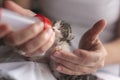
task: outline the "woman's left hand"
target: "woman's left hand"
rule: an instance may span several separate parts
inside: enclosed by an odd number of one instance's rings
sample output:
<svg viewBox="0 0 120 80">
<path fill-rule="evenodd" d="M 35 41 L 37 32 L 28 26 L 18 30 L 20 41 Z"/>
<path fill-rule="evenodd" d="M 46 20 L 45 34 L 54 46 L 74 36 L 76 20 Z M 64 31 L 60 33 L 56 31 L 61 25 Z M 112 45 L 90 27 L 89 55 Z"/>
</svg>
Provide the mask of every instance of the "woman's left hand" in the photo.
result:
<svg viewBox="0 0 120 80">
<path fill-rule="evenodd" d="M 62 73 L 70 75 L 79 75 L 92 73 L 96 72 L 96 70 L 104 66 L 104 63 L 105 57 L 107 54 L 107 53 L 101 42 L 98 38 L 98 36 L 101 32 L 105 28 L 106 24 L 105 20 L 101 20 L 99 21 L 89 30 L 84 34 L 80 42 L 80 46 L 79 44 L 80 49 L 78 49 L 70 53 L 71 52 L 67 52 L 61 49 L 60 50 L 56 50 L 51 56 L 52 59 L 57 63 L 56 66 L 56 70 Z"/>
</svg>

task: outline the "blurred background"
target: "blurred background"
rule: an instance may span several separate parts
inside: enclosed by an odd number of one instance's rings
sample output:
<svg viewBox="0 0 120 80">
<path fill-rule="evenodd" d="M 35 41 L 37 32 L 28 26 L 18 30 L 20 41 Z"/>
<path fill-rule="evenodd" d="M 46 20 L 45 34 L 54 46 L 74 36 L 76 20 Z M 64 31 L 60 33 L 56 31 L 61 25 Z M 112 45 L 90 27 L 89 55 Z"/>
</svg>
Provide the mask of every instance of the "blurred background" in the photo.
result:
<svg viewBox="0 0 120 80">
<path fill-rule="evenodd" d="M 40 0 L 11 0 L 14 1 L 21 6 L 27 9 L 31 9 L 32 11 L 37 12 L 35 13 L 41 12 L 40 5 L 39 7 L 39 2 L 38 1 Z M 7 1 L 5 0 L 0 0 L 0 6 L 4 7 L 4 1 Z"/>
</svg>

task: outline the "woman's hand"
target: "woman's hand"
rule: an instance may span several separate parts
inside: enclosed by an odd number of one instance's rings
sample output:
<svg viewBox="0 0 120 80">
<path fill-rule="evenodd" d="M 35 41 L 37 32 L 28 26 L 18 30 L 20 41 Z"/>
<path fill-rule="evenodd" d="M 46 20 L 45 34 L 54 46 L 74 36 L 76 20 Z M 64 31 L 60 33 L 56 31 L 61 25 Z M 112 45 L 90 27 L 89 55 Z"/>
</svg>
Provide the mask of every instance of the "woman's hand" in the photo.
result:
<svg viewBox="0 0 120 80">
<path fill-rule="evenodd" d="M 106 24 L 105 20 L 100 20 L 100 21 L 96 23 L 93 27 L 84 34 L 80 42 L 80 46 L 79 48 L 81 49 L 78 49 L 70 53 L 70 52 L 63 51 L 62 49 L 56 50 L 54 54 L 50 57 L 57 63 L 56 66 L 56 70 L 62 73 L 72 75 L 79 75 L 92 73 L 96 72 L 96 70 L 104 66 L 104 63 L 105 57 L 107 53 L 105 49 L 100 41 L 98 37 L 100 32 L 105 28 Z"/>
<path fill-rule="evenodd" d="M 30 57 L 34 55 L 37 55 L 38 53 L 41 54 L 44 52 L 45 52 L 51 47 L 54 42 L 55 35 L 54 31 L 50 28 L 47 28 L 44 30 L 40 23 L 36 23 L 32 25 L 31 25 L 28 27 L 22 30 L 15 32 L 11 31 L 8 25 L 4 24 L 0 24 L 0 36 L 2 39 L 3 37 L 7 45 L 8 43 L 9 45 L 17 47 L 23 51 L 27 53 L 26 54 L 25 56 L 29 56 Z M 22 15 L 30 16 L 34 16 L 36 14 L 34 13 L 29 10 L 24 9 L 13 2 L 11 1 L 6 1 L 5 4 L 6 8 L 7 8 Z"/>
</svg>

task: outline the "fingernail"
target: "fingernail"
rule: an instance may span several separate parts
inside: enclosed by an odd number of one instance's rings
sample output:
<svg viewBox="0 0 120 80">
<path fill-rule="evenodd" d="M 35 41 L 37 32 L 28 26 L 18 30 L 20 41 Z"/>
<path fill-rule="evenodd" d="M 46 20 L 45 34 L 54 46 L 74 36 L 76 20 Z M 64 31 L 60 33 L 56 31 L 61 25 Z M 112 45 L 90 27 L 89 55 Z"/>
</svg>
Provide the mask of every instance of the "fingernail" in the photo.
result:
<svg viewBox="0 0 120 80">
<path fill-rule="evenodd" d="M 59 65 L 56 69 L 56 70 L 61 71 L 62 69 Z"/>
<path fill-rule="evenodd" d="M 58 53 L 57 51 L 54 55 L 54 56 L 59 57 L 60 55 L 59 51 Z"/>
</svg>

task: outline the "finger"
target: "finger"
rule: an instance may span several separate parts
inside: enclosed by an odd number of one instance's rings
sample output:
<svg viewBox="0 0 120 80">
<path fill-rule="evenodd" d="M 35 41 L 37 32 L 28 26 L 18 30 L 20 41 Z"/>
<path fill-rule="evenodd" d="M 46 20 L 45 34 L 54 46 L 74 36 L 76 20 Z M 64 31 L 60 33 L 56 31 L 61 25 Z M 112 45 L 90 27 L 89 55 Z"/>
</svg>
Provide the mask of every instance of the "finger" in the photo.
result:
<svg viewBox="0 0 120 80">
<path fill-rule="evenodd" d="M 55 33 L 53 32 L 52 36 L 50 38 L 47 42 L 47 43 L 42 46 L 41 49 L 41 50 L 45 52 L 46 51 L 53 45 L 55 38 Z"/>
<path fill-rule="evenodd" d="M 97 63 L 93 63 L 90 65 L 86 65 L 86 67 L 96 69 L 97 70 L 104 67 L 104 60 L 101 60 L 101 61 Z"/>
<path fill-rule="evenodd" d="M 10 29 L 8 25 L 4 24 L 0 24 L 0 38 L 1 38 L 5 37 L 9 32 L 10 34 Z"/>
<path fill-rule="evenodd" d="M 64 66 L 69 69 L 76 72 L 81 72 L 88 73 L 92 73 L 96 72 L 96 68 L 83 66 L 75 64 L 72 63 L 62 59 L 55 57 L 52 56 L 52 59 L 56 62 L 63 65 Z"/>
<path fill-rule="evenodd" d="M 67 68 L 62 65 L 58 65 L 60 66 L 57 66 L 56 70 L 59 72 L 70 75 L 80 75 L 85 73 L 80 72 L 76 72 L 71 70 Z"/>
<path fill-rule="evenodd" d="M 9 0 L 5 1 L 5 7 L 8 9 L 18 13 L 22 15 L 31 16 L 35 16 L 36 14 L 29 10 L 25 9 L 18 5 L 14 2 L 12 0 Z"/>
<path fill-rule="evenodd" d="M 78 65 L 67 61 L 60 58 L 59 58 L 52 56 L 51 57 L 53 60 L 54 61 L 57 63 L 61 64 L 70 69 L 75 71 L 79 71 L 77 69 L 79 68 L 75 69 L 73 68 L 77 66 L 78 66 Z"/>
<path fill-rule="evenodd" d="M 37 50 L 46 43 L 47 43 L 47 42 L 50 38 L 53 32 L 53 30 L 48 28 L 49 29 L 47 29 L 41 33 L 41 34 L 37 36 L 33 39 L 21 46 L 21 49 L 27 53 L 27 56 L 31 55 L 31 53 L 35 52 Z"/>
<path fill-rule="evenodd" d="M 72 63 L 77 64 L 78 64 L 79 60 L 80 61 L 79 57 L 75 55 L 72 53 L 61 50 L 57 51 L 54 51 L 56 52 L 51 55 L 54 56 L 58 58 L 63 59 Z"/>
<path fill-rule="evenodd" d="M 106 25 L 106 21 L 105 20 L 101 20 L 99 21 L 89 30 L 83 35 L 81 40 L 80 41 L 79 48 L 87 50 L 91 50 L 92 47 L 93 49 L 93 45 L 97 43 L 98 43 L 99 40 L 98 37 L 101 32 L 102 32 Z M 99 45 L 100 44 L 98 44 L 98 45 Z"/>
<path fill-rule="evenodd" d="M 106 25 L 106 21 L 103 19 L 99 21 L 93 26 L 93 27 L 86 32 L 84 36 L 87 36 L 85 37 L 89 39 L 89 41 L 95 40 L 98 36 L 104 29 Z"/>
<path fill-rule="evenodd" d="M 75 55 L 79 56 L 80 61 L 78 62 L 80 65 L 87 66 L 95 66 L 96 64 L 97 63 L 101 61 L 103 57 L 101 57 L 101 54 L 103 53 L 96 53 L 91 51 L 87 51 L 82 49 L 77 49 L 79 50 L 75 50 L 74 53 Z"/>
<path fill-rule="evenodd" d="M 52 36 L 50 38 L 47 42 L 48 43 L 43 44 L 43 46 L 42 46 L 37 50 L 34 52 L 28 55 L 31 56 L 37 56 L 44 55 L 47 50 L 53 45 L 55 38 L 55 33 L 53 32 Z"/>
<path fill-rule="evenodd" d="M 6 39 L 6 43 L 12 45 L 17 46 L 22 44 L 33 38 L 39 34 L 43 29 L 43 27 L 41 27 L 42 25 L 43 24 L 38 23 L 31 25 L 31 26 L 26 28 L 26 29 L 21 30 L 17 32 L 14 32 L 7 36 Z"/>
</svg>

